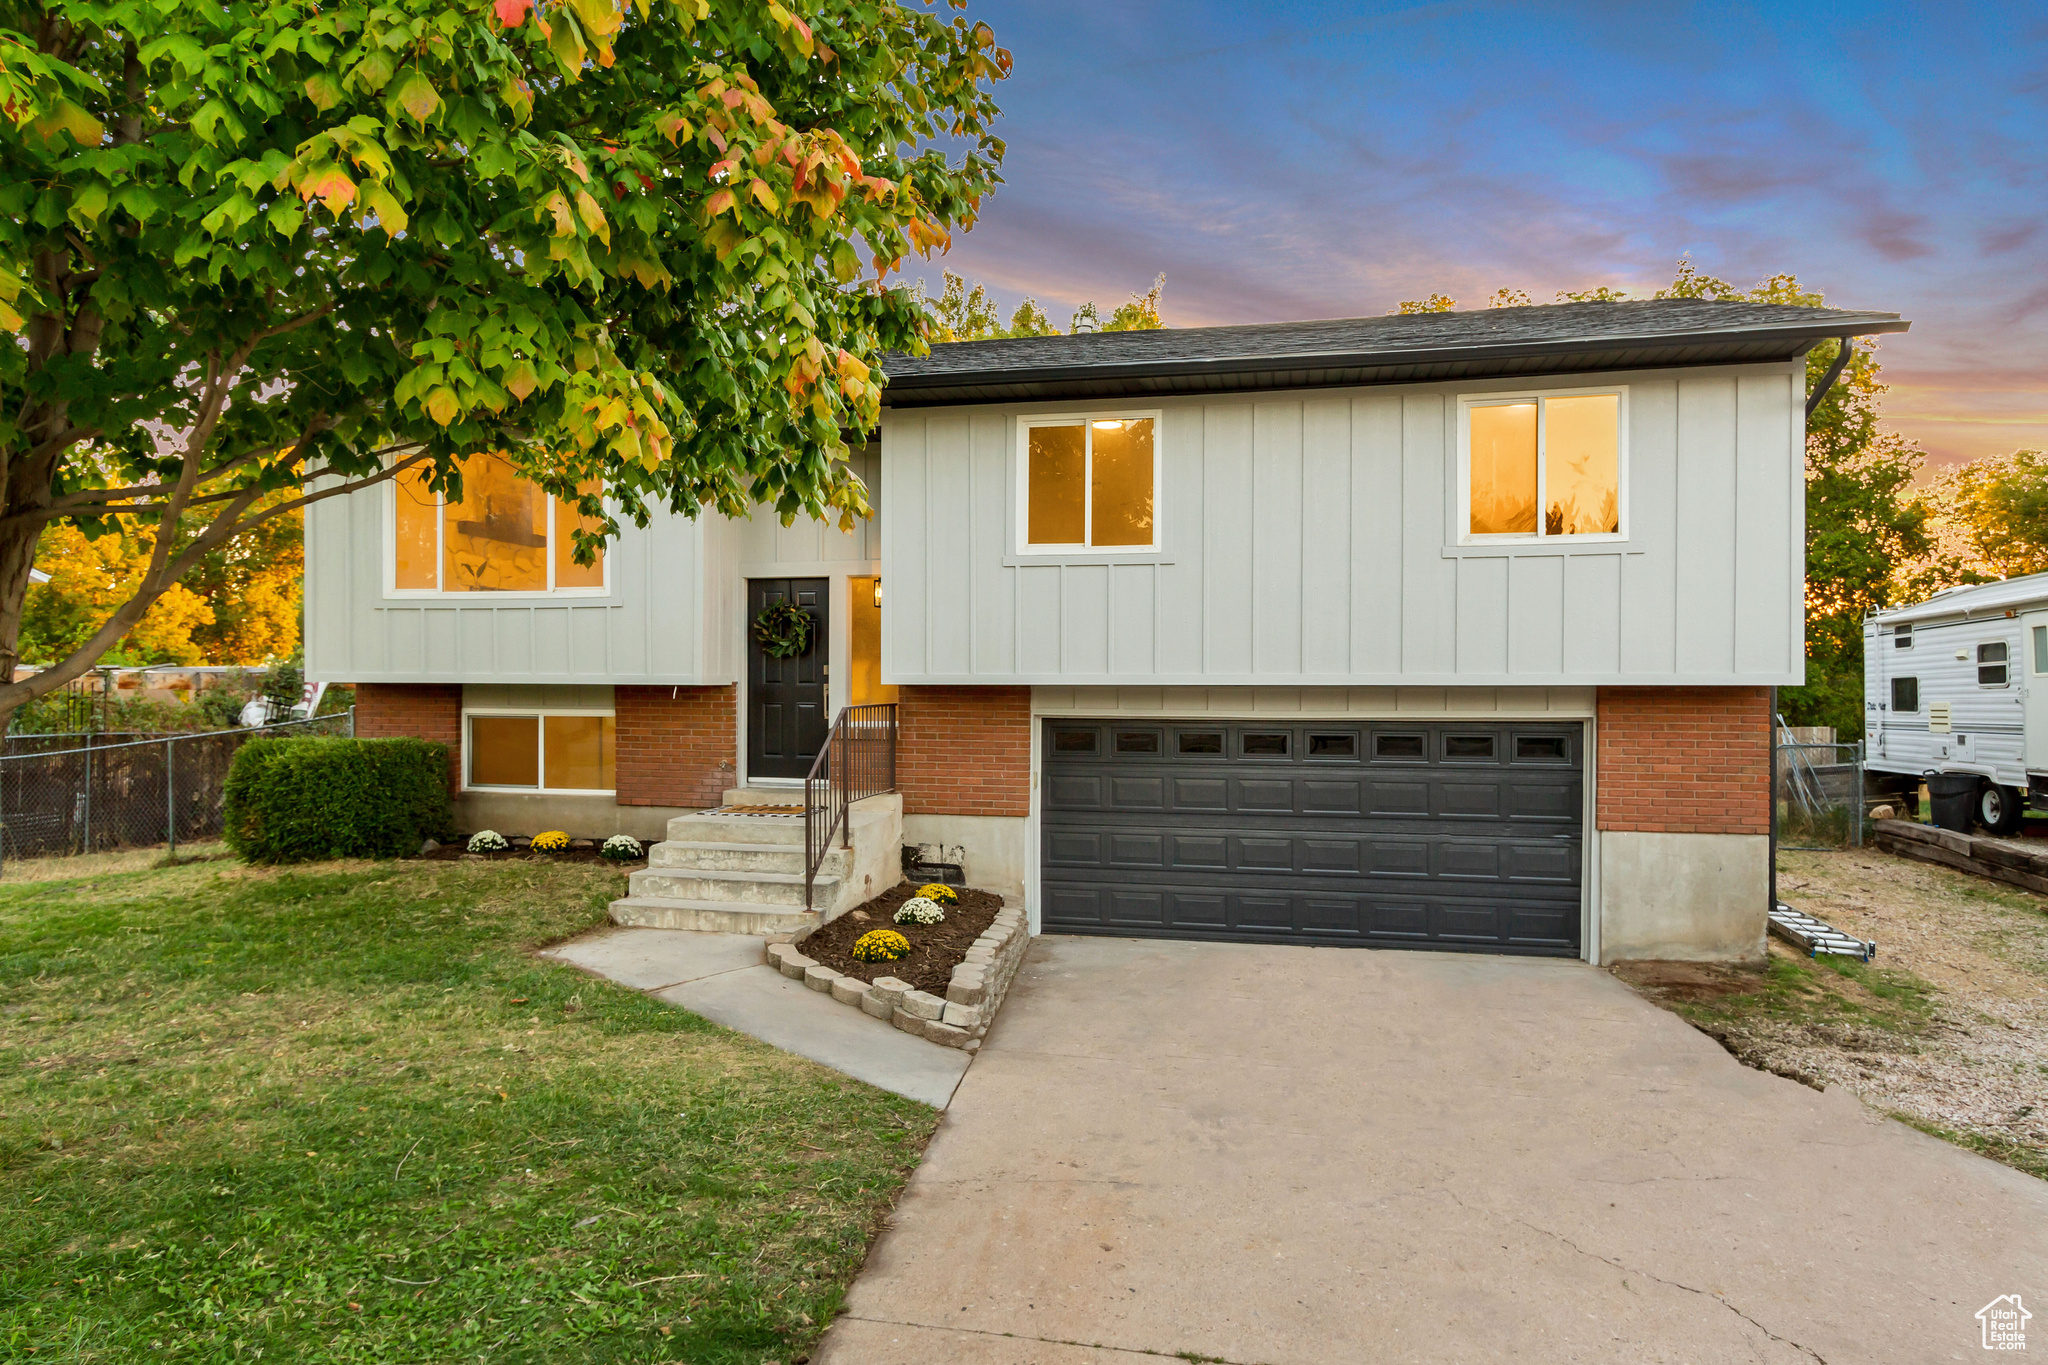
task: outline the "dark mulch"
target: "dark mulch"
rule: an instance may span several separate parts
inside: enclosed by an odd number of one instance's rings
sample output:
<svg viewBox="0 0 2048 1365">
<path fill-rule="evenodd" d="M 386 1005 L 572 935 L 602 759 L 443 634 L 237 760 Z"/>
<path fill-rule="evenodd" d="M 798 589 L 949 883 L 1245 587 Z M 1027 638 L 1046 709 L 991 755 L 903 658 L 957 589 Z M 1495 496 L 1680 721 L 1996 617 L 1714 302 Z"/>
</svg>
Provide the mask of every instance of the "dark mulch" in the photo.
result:
<svg viewBox="0 0 2048 1365">
<path fill-rule="evenodd" d="M 506 850 L 491 853 L 469 854 L 460 840 L 423 855 L 429 861 L 546 861 L 570 863 L 607 863 L 629 872 L 647 866 L 645 859 L 613 863 L 602 857 L 599 844 L 592 841 L 577 841 L 568 849 L 556 852 L 534 852 L 525 846 L 516 845 Z"/>
<path fill-rule="evenodd" d="M 798 949 L 806 956 L 845 975 L 869 982 L 881 977 L 894 977 L 932 994 L 944 996 L 953 969 L 1002 908 L 1001 896 L 970 888 L 957 888 L 959 904 L 946 907 L 946 919 L 937 925 L 893 924 L 893 912 L 916 893 L 916 884 L 905 881 L 821 927 L 803 940 Z M 852 944 L 863 934 L 878 928 L 893 928 L 911 943 L 911 954 L 893 962 L 867 963 L 852 958 Z"/>
</svg>

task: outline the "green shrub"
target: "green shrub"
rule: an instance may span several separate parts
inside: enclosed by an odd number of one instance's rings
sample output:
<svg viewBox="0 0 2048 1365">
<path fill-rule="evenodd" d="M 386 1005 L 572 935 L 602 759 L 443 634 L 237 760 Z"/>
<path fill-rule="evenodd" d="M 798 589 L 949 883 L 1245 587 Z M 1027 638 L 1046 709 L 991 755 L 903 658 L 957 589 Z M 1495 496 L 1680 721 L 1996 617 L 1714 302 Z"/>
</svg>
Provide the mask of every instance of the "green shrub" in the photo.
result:
<svg viewBox="0 0 2048 1365">
<path fill-rule="evenodd" d="M 236 752 L 225 786 L 225 839 L 248 862 L 277 863 L 348 857 L 391 857 L 417 854 L 424 840 L 449 838 L 453 827 L 447 785 L 448 751 L 445 745 L 413 739 L 267 738 L 250 740 Z"/>
</svg>

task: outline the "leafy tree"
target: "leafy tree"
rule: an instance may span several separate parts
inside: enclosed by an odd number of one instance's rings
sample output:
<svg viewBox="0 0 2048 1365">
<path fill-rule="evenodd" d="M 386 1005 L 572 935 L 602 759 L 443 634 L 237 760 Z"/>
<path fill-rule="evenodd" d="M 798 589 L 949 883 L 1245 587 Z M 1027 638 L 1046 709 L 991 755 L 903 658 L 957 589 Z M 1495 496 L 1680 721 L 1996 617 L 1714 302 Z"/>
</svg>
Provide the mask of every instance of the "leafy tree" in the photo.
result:
<svg viewBox="0 0 2048 1365">
<path fill-rule="evenodd" d="M 29 587 L 22 613 L 20 644 L 22 661 L 41 664 L 65 657 L 90 639 L 112 612 L 133 596 L 153 554 L 152 528 L 138 528 L 137 534 L 89 537 L 76 526 L 59 523 L 43 533 L 43 558 L 50 581 Z M 172 583 L 101 657 L 105 663 L 131 666 L 168 663 L 191 664 L 214 662 L 195 635 L 216 623 L 215 608 L 206 596 L 183 583 Z"/>
<path fill-rule="evenodd" d="M 1398 315 L 1412 315 L 1453 311 L 1456 307 L 1456 300 L 1448 295 L 1432 292 L 1421 300 L 1407 300 L 1399 302 L 1393 312 Z"/>
<path fill-rule="evenodd" d="M 1166 278 L 1163 272 L 1156 277 L 1151 288 L 1142 295 L 1134 294 L 1130 300 L 1115 309 L 1108 322 L 1102 325 L 1101 330 L 1108 332 L 1158 330 L 1164 327 L 1160 314 L 1160 304 Z"/>
<path fill-rule="evenodd" d="M 1938 509 L 1945 530 L 1952 530 L 1954 541 L 1948 548 L 1963 570 L 1972 578 L 2005 578 L 2048 572 L 2048 455 L 2036 450 L 2019 450 L 2007 455 L 1983 458 L 1949 472 L 1935 482 L 1926 499 Z"/>
<path fill-rule="evenodd" d="M 653 505 L 859 516 L 866 491 L 846 467 L 844 433 L 877 420 L 881 354 L 922 348 L 929 326 L 914 294 L 883 284 L 908 254 L 943 249 L 999 179 L 992 86 L 1010 67 L 987 25 L 885 0 L 658 0 L 622 10 L 616 0 L 421 0 L 396 8 L 367 0 L 9 0 L 0 40 L 0 324 L 21 340 L 0 348 L 0 714 L 83 673 L 207 556 L 271 520 L 428 462 L 435 486 L 459 496 L 461 455 L 495 449 L 601 526 L 577 535 L 579 557 Z M 70 654 L 28 682 L 13 682 L 30 561 L 45 527 L 66 524 L 152 542 L 134 591 Z"/>
<path fill-rule="evenodd" d="M 1035 298 L 1025 297 L 1013 313 L 1008 328 L 998 326 L 996 305 L 983 283 L 972 284 L 950 271 L 944 271 L 941 298 L 931 308 L 933 341 L 958 341 L 1060 335 Z M 1159 312 L 1166 276 L 1161 272 L 1148 292 L 1132 295 L 1129 301 L 1118 306 L 1105 323 L 1095 302 L 1085 302 L 1074 312 L 1069 329 L 1070 334 L 1161 329 L 1164 325 Z"/>
<path fill-rule="evenodd" d="M 267 519 L 202 558 L 144 613 L 140 621 L 101 657 L 101 662 L 119 664 L 256 664 L 293 655 L 299 648 L 303 561 L 302 516 L 295 512 Z M 38 547 L 38 563 L 50 575 L 48 583 L 31 583 L 24 602 L 18 653 L 25 663 L 48 664 L 76 650 L 133 593 L 153 553 L 155 527 L 90 538 L 75 525 L 60 523 L 47 528 Z M 297 496 L 296 490 L 282 489 L 266 496 L 276 502 Z M 187 514 L 185 533 L 197 533 L 198 514 Z"/>
<path fill-rule="evenodd" d="M 976 282 L 970 290 L 965 279 L 949 270 L 943 272 L 944 287 L 941 298 L 934 311 L 936 325 L 932 340 L 947 342 L 979 340 L 1002 336 L 997 308 L 984 285 Z"/>
<path fill-rule="evenodd" d="M 1008 329 L 1008 336 L 1017 337 L 1058 335 L 1058 330 L 1035 298 L 1027 296 L 1021 301 L 1011 317 Z"/>
</svg>

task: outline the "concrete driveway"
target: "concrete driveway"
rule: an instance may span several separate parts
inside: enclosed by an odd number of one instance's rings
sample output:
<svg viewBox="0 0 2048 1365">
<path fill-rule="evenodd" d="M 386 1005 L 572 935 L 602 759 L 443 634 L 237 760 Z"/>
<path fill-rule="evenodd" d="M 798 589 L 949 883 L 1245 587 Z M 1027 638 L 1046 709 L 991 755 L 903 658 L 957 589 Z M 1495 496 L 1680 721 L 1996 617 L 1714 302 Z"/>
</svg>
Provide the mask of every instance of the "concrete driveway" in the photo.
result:
<svg viewBox="0 0 2048 1365">
<path fill-rule="evenodd" d="M 2035 1315 L 2035 1351 L 2048 1350 L 2048 1186 L 1880 1117 L 1844 1093 L 1825 1094 L 1740 1066 L 1712 1041 L 1584 964 L 1475 955 L 1042 938 L 816 1362 L 1011 1362 L 1058 1365 L 1167 1357 L 1234 1362 L 1923 1362 L 1982 1359 L 1976 1310 L 2015 1292 Z"/>
</svg>

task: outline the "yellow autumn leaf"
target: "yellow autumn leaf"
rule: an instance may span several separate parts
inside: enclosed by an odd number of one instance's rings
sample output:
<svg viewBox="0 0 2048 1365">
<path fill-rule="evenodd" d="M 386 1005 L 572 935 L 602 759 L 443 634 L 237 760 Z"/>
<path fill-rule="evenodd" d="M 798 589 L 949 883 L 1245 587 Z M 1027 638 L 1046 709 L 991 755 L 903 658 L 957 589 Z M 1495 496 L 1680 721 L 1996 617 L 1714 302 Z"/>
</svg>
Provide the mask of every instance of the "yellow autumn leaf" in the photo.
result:
<svg viewBox="0 0 2048 1365">
<path fill-rule="evenodd" d="M 455 395 L 446 387 L 436 387 L 428 396 L 426 403 L 428 414 L 439 424 L 446 427 L 459 415 L 460 407 Z"/>
<path fill-rule="evenodd" d="M 578 214 L 587 230 L 609 245 L 609 229 L 608 222 L 598 201 L 587 191 L 578 191 L 575 202 Z"/>
<path fill-rule="evenodd" d="M 65 99 L 58 99 L 44 118 L 37 120 L 36 129 L 45 141 L 54 141 L 58 132 L 68 132 L 81 147 L 97 147 L 104 139 L 104 126 L 100 121 L 77 104 Z"/>
</svg>

